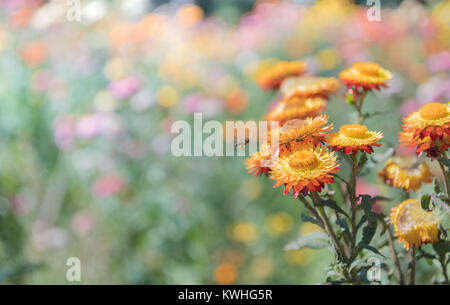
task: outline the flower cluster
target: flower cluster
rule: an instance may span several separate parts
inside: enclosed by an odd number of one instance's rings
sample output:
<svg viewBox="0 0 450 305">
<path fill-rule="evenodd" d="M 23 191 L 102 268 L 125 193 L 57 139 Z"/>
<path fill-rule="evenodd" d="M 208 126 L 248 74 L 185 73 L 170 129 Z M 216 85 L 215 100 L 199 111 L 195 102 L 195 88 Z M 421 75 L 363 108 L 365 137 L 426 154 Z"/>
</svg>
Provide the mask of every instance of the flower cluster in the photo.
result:
<svg viewBox="0 0 450 305">
<path fill-rule="evenodd" d="M 365 125 L 357 124 L 350 124 L 342 126 L 338 133 L 326 134 L 332 130 L 332 124 L 326 125 L 328 121 L 327 116 L 319 114 L 324 110 L 330 95 L 338 89 L 339 85 L 337 79 L 331 77 L 293 76 L 293 67 L 302 67 L 302 72 L 305 67 L 297 62 L 280 62 L 263 72 L 258 84 L 265 90 L 271 78 L 272 88 L 280 88 L 281 98 L 276 105 L 265 117 L 270 121 L 278 121 L 280 127 L 269 131 L 264 143 L 262 150 L 249 158 L 246 163 L 248 171 L 256 175 L 267 174 L 272 179 L 276 180 L 275 187 L 284 185 L 284 194 L 288 194 L 292 189 L 294 198 L 301 194 L 305 196 L 310 192 L 320 192 L 326 184 L 334 183 L 333 174 L 338 172 L 340 166 L 334 153 L 329 151 L 328 147 L 333 151 L 341 150 L 346 154 L 356 154 L 360 151 L 372 154 L 374 146 L 381 146 L 378 142 L 383 136 L 381 132 L 369 131 Z M 279 142 L 278 151 L 270 151 L 271 137 L 272 132 L 277 132 Z"/>
<path fill-rule="evenodd" d="M 441 220 L 437 207 L 427 211 L 419 199 L 409 199 L 392 208 L 389 221 L 395 232 L 392 233 L 388 222 L 380 210 L 369 206 L 380 200 L 378 196 L 362 195 L 358 194 L 357 176 L 361 173 L 375 147 L 382 146 L 379 142 L 383 137 L 382 132 L 369 130 L 363 123 L 367 115 L 362 111 L 366 96 L 373 91 L 388 87 L 386 82 L 392 79 L 392 73 L 374 62 L 356 62 L 349 68 L 339 73 L 339 78 L 347 89 L 347 101 L 356 109 L 358 116 L 358 123 L 342 125 L 338 132 L 331 132 L 334 124 L 328 124 L 328 117 L 322 113 L 330 97 L 339 87 L 337 80 L 331 77 L 295 76 L 288 62 L 280 62 L 263 74 L 264 82 L 258 82 L 264 90 L 268 87 L 269 75 L 273 76 L 270 89 L 279 89 L 280 98 L 275 106 L 265 117 L 271 121 L 278 121 L 279 127 L 271 128 L 264 139 L 261 151 L 247 159 L 248 172 L 258 175 L 265 174 L 275 181 L 274 187 L 284 186 L 284 196 L 292 191 L 293 197 L 298 197 L 311 212 L 316 222 L 322 224 L 329 237 L 340 262 L 345 268 L 349 268 L 342 276 L 343 280 L 358 282 L 358 277 L 349 269 L 362 247 L 373 249 L 369 244 L 360 245 L 376 231 L 377 213 L 386 230 L 389 230 L 391 252 L 396 263 L 399 282 L 403 283 L 403 275 L 391 237 L 396 236 L 406 250 L 411 249 L 415 261 L 415 249 L 423 244 L 441 242 L 439 235 Z M 400 139 L 411 147 L 417 146 L 416 151 L 420 155 L 424 150 L 428 156 L 439 160 L 448 192 L 449 175 L 445 168 L 449 166 L 445 153 L 450 145 L 450 109 L 448 104 L 429 103 L 403 120 L 404 124 Z M 377 173 L 386 185 L 402 189 L 406 193 L 418 191 L 423 184 L 432 182 L 434 176 L 427 163 L 420 160 L 415 156 L 400 156 L 396 155 L 385 160 L 384 168 Z M 341 191 L 342 205 L 335 201 L 334 192 L 321 193 L 325 185 L 335 183 L 336 176 L 346 185 L 336 188 Z M 334 210 L 340 228 L 348 230 L 342 235 L 336 234 L 325 210 L 324 205 Z M 347 180 L 341 176 L 338 153 L 350 163 L 350 176 Z M 367 221 L 369 223 L 363 230 L 363 241 L 356 247 L 359 226 Z M 437 191 L 438 200 L 446 201 L 445 194 Z M 347 216 L 351 225 L 339 218 L 339 214 Z M 364 217 L 358 217 L 358 210 L 364 210 Z M 274 139 L 278 139 L 278 146 L 272 147 Z M 344 210 L 346 204 L 350 209 L 348 215 Z M 423 199 L 424 204 L 430 200 L 430 196 Z M 273 133 L 278 133 L 276 138 L 272 138 Z M 375 160 L 370 160 L 373 164 L 379 162 Z M 298 62 L 291 64 L 297 66 Z"/>
</svg>

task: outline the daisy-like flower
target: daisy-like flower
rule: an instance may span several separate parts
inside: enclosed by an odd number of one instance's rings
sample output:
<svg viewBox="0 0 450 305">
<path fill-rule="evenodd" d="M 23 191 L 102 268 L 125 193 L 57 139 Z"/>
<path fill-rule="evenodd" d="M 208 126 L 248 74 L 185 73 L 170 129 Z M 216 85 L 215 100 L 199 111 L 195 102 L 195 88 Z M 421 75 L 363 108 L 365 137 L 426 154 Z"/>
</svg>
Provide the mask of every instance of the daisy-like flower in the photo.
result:
<svg viewBox="0 0 450 305">
<path fill-rule="evenodd" d="M 326 139 L 326 132 L 330 131 L 333 127 L 333 124 L 327 125 L 328 119 L 326 115 L 320 115 L 313 118 L 307 118 L 303 120 L 295 119 L 287 121 L 279 130 L 279 135 L 278 137 L 280 154 L 283 154 L 289 151 L 297 145 L 301 145 L 305 143 L 310 143 L 316 146 L 324 143 Z"/>
<path fill-rule="evenodd" d="M 435 243 L 439 241 L 439 230 L 440 218 L 436 210 L 429 212 L 423 210 L 419 201 L 415 199 L 408 199 L 391 209 L 390 216 L 390 221 L 393 225 L 395 230 L 395 234 L 398 238 L 399 242 L 403 242 L 405 248 L 408 249 L 412 247 L 417 247 L 423 244 L 430 243 Z"/>
<path fill-rule="evenodd" d="M 329 94 L 335 92 L 339 87 L 339 83 L 336 78 L 328 77 L 292 77 L 284 81 L 280 89 L 283 94 L 285 98 L 298 97 L 304 97 L 319 96 L 327 98 Z"/>
<path fill-rule="evenodd" d="M 351 68 L 346 69 L 342 71 L 339 75 L 340 80 L 350 88 L 355 87 L 356 89 L 363 88 L 364 90 L 379 89 L 382 87 L 387 87 L 386 82 L 392 79 L 392 75 L 390 71 L 384 69 L 376 63 L 370 62 L 355 62 Z"/>
<path fill-rule="evenodd" d="M 266 119 L 270 121 L 280 121 L 280 126 L 286 121 L 293 119 L 303 119 L 307 117 L 312 117 L 316 116 L 321 112 L 325 110 L 326 104 L 326 99 L 321 97 L 307 98 L 303 98 L 293 97 L 293 98 L 281 100 L 274 109 L 267 114 Z"/>
<path fill-rule="evenodd" d="M 449 104 L 429 103 L 421 107 L 419 111 L 411 113 L 409 116 L 403 119 L 403 130 L 400 134 L 400 141 L 404 145 L 408 145 L 408 149 L 416 146 L 416 154 L 419 155 L 423 152 L 426 152 L 428 157 L 433 158 L 437 158 L 442 152 L 447 151 L 450 146 L 450 108 Z"/>
<path fill-rule="evenodd" d="M 292 188 L 294 197 L 297 197 L 301 193 L 306 196 L 310 192 L 320 192 L 325 184 L 334 183 L 332 174 L 339 172 L 339 166 L 336 155 L 328 150 L 323 146 L 314 146 L 311 144 L 305 144 L 294 147 L 288 154 L 280 156 L 276 161 L 270 172 L 271 176 L 270 178 L 276 180 L 274 187 L 285 185 L 284 194 L 287 194 Z"/>
<path fill-rule="evenodd" d="M 369 131 L 365 125 L 357 124 L 348 124 L 341 127 L 338 133 L 334 133 L 330 134 L 327 141 L 330 147 L 333 151 L 342 150 L 346 154 L 355 154 L 359 151 L 363 151 L 370 154 L 373 152 L 373 146 L 380 146 L 382 145 L 376 142 L 383 138 L 383 134 L 381 132 L 373 131 Z"/>
<path fill-rule="evenodd" d="M 427 157 L 434 159 L 440 157 L 441 153 L 447 151 L 450 147 L 450 135 L 445 134 L 442 139 L 443 140 L 437 141 L 433 141 L 430 137 L 426 137 L 422 139 L 414 138 L 413 132 L 409 132 L 401 131 L 399 137 L 399 141 L 402 146 L 407 146 L 406 149 L 408 150 L 416 147 L 416 154 L 419 158 L 424 151 Z"/>
<path fill-rule="evenodd" d="M 425 162 L 421 162 L 413 157 L 394 157 L 389 159 L 385 162 L 385 166 L 378 174 L 384 181 L 388 185 L 403 189 L 408 193 L 411 188 L 414 192 L 419 189 L 422 183 L 430 183 L 433 176 L 428 166 Z"/>
<path fill-rule="evenodd" d="M 248 169 L 248 173 L 251 173 L 256 176 L 260 176 L 264 174 L 268 175 L 270 169 L 269 164 L 270 163 L 263 163 L 266 162 L 270 162 L 271 156 L 271 149 L 270 145 L 265 144 L 261 150 L 262 151 L 258 152 L 246 159 L 246 168 Z"/>
<path fill-rule="evenodd" d="M 306 67 L 306 63 L 301 61 L 293 61 L 289 62 L 283 61 L 278 62 L 270 68 L 262 72 L 257 78 L 258 85 L 264 90 L 275 90 L 279 88 L 281 84 L 286 78 L 291 77 L 298 76 L 304 73 Z"/>
</svg>

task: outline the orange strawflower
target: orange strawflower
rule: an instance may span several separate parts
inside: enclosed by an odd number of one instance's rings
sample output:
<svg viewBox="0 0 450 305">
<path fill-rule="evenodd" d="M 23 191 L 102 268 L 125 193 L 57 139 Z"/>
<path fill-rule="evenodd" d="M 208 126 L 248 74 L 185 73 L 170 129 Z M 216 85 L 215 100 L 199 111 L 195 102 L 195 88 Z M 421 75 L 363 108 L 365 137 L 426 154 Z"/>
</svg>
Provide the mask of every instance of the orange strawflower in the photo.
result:
<svg viewBox="0 0 450 305">
<path fill-rule="evenodd" d="M 270 178 L 276 180 L 274 187 L 285 185 L 284 194 L 287 194 L 292 188 L 294 197 L 297 197 L 301 193 L 306 196 L 310 192 L 320 192 L 325 184 L 334 183 L 332 174 L 338 172 L 339 166 L 336 155 L 322 146 L 314 146 L 310 143 L 296 146 L 286 154 L 279 157 L 276 161 L 270 172 L 272 176 Z"/>
<path fill-rule="evenodd" d="M 429 103 L 422 106 L 420 110 L 411 114 L 407 117 L 403 119 L 405 131 L 413 132 L 414 138 L 422 139 L 429 136 L 433 141 L 438 138 L 442 139 L 445 134 L 450 135 L 450 106 L 448 103 L 447 105 L 439 103 Z"/>
<path fill-rule="evenodd" d="M 390 221 L 393 225 L 395 230 L 395 234 L 398 238 L 399 242 L 403 242 L 405 248 L 408 249 L 412 247 L 417 247 L 423 244 L 431 243 L 435 243 L 439 241 L 439 230 L 440 218 L 436 210 L 429 212 L 423 210 L 419 201 L 415 199 L 408 199 L 391 209 L 390 217 Z"/>
<path fill-rule="evenodd" d="M 283 94 L 285 98 L 298 97 L 304 97 L 319 96 L 327 98 L 329 94 L 335 92 L 339 87 L 339 83 L 336 78 L 328 77 L 311 77 L 294 77 L 287 79 L 283 83 L 280 89 Z"/>
<path fill-rule="evenodd" d="M 339 77 L 342 82 L 347 85 L 348 88 L 352 88 L 354 85 L 356 89 L 362 88 L 365 90 L 377 89 L 378 90 L 382 87 L 387 87 L 386 82 L 392 79 L 392 75 L 390 71 L 384 69 L 376 63 L 370 62 L 355 62 L 352 67 L 344 70 L 339 74 Z"/>
<path fill-rule="evenodd" d="M 275 90 L 279 88 L 281 84 L 286 78 L 296 76 L 303 74 L 306 67 L 306 63 L 301 61 L 293 61 L 289 62 L 281 61 L 261 73 L 257 78 L 257 82 L 260 87 L 264 90 Z"/>
<path fill-rule="evenodd" d="M 414 138 L 413 133 L 402 131 L 404 132 L 400 132 L 399 138 L 399 142 L 400 142 L 402 146 L 407 146 L 406 149 L 408 150 L 416 147 L 416 154 L 419 158 L 424 151 L 427 157 L 432 159 L 440 157 L 441 152 L 447 151 L 450 147 L 450 135 L 444 134 L 442 141 L 432 141 L 430 137 L 426 137 L 422 139 Z"/>
<path fill-rule="evenodd" d="M 348 124 L 341 127 L 338 133 L 334 133 L 330 134 L 327 141 L 330 147 L 333 151 L 342 150 L 346 154 L 355 154 L 359 151 L 363 151 L 370 154 L 373 152 L 373 146 L 380 146 L 382 145 L 376 142 L 383 138 L 383 133 L 374 131 L 369 131 L 365 125 L 357 124 Z"/>
<path fill-rule="evenodd" d="M 269 162 L 271 158 L 271 149 L 270 145 L 266 144 L 264 144 L 260 152 L 258 152 L 246 159 L 246 168 L 248 169 L 248 173 L 251 173 L 256 176 L 260 176 L 264 174 L 268 175 L 268 173 L 270 169 L 268 165 L 270 164 L 262 162 Z"/>
<path fill-rule="evenodd" d="M 425 162 L 421 162 L 414 157 L 394 157 L 387 160 L 383 169 L 378 174 L 384 181 L 388 185 L 403 189 L 408 193 L 411 188 L 414 192 L 419 189 L 422 183 L 431 183 L 433 175 Z"/>
<path fill-rule="evenodd" d="M 325 110 L 326 104 L 326 99 L 322 98 L 323 97 L 305 98 L 293 97 L 293 98 L 281 100 L 274 109 L 269 112 L 266 116 L 266 119 L 270 121 L 280 121 L 280 126 L 286 121 L 293 119 L 303 119 L 307 117 L 312 117 L 316 116 L 321 112 Z"/>
<path fill-rule="evenodd" d="M 307 118 L 303 120 L 295 119 L 287 121 L 279 130 L 279 136 L 278 136 L 280 155 L 290 150 L 297 145 L 306 143 L 310 143 L 316 146 L 325 142 L 326 138 L 326 132 L 330 131 L 333 127 L 332 124 L 326 126 L 328 119 L 326 115 L 320 115 L 313 118 Z"/>
</svg>

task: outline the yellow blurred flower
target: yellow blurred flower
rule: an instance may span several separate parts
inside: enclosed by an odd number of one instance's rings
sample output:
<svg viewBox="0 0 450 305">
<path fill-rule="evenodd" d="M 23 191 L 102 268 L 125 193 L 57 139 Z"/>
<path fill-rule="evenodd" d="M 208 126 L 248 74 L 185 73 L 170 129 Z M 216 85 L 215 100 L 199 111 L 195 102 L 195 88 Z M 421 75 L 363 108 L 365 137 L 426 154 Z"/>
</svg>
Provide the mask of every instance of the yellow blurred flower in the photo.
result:
<svg viewBox="0 0 450 305">
<path fill-rule="evenodd" d="M 293 61 L 289 62 L 285 61 L 279 61 L 274 65 L 261 73 L 257 79 L 258 84 L 262 89 L 267 90 L 275 90 L 279 88 L 281 84 L 286 78 L 296 76 L 303 74 L 306 68 L 306 63 L 301 61 Z"/>
<path fill-rule="evenodd" d="M 295 97 L 319 97 L 328 98 L 329 94 L 337 90 L 339 86 L 338 80 L 332 77 L 317 77 L 306 76 L 302 77 L 293 77 L 288 79 L 284 81 L 280 89 L 285 99 L 289 99 Z"/>
<path fill-rule="evenodd" d="M 259 198 L 262 192 L 262 188 L 261 184 L 258 180 L 252 179 L 247 179 L 242 182 L 242 183 L 240 187 L 240 191 L 246 199 L 253 200 Z"/>
<path fill-rule="evenodd" d="M 119 57 L 115 57 L 108 61 L 105 66 L 103 72 L 104 70 L 104 75 L 110 80 L 117 80 L 123 78 L 131 70 L 130 63 L 128 62 L 123 58 Z"/>
<path fill-rule="evenodd" d="M 292 265 L 299 266 L 303 267 L 308 265 L 313 261 L 314 257 L 314 252 L 313 250 L 308 248 L 303 248 L 305 249 L 295 250 L 291 250 L 285 251 L 285 253 L 284 257 L 287 262 Z"/>
<path fill-rule="evenodd" d="M 250 268 L 250 272 L 253 277 L 261 280 L 265 279 L 271 275 L 273 271 L 273 262 L 271 258 L 263 256 L 264 257 L 258 257 L 254 259 L 251 263 Z"/>
<path fill-rule="evenodd" d="M 285 212 L 281 212 L 269 216 L 266 218 L 265 225 L 266 231 L 267 231 L 269 235 L 276 236 L 287 232 L 292 229 L 293 221 L 292 217 L 287 213 Z"/>
<path fill-rule="evenodd" d="M 324 111 L 327 103 L 326 99 L 319 97 L 305 98 L 293 97 L 293 98 L 281 100 L 266 116 L 266 119 L 270 121 L 280 121 L 280 126 L 286 121 L 293 119 L 303 119 L 309 117 L 313 117 Z"/>
<path fill-rule="evenodd" d="M 115 98 L 110 92 L 106 90 L 101 90 L 103 91 L 98 92 L 94 99 L 94 104 L 96 109 L 100 111 L 112 111 L 116 109 L 117 105 L 117 101 Z"/>
<path fill-rule="evenodd" d="M 244 243 L 250 243 L 256 241 L 258 238 L 258 231 L 256 227 L 253 223 L 249 222 L 244 222 L 233 225 L 231 233 L 233 240 Z"/>
<path fill-rule="evenodd" d="M 317 59 L 319 60 L 321 67 L 324 70 L 331 70 L 336 68 L 340 63 L 340 61 L 338 53 L 333 49 L 327 49 L 320 51 L 317 55 Z"/>
<path fill-rule="evenodd" d="M 407 193 L 411 188 L 414 192 L 419 189 L 422 183 L 431 183 L 433 175 L 425 162 L 421 162 L 413 157 L 394 157 L 387 160 L 383 169 L 378 174 L 384 181 L 388 185 L 404 189 Z"/>
<path fill-rule="evenodd" d="M 392 73 L 382 67 L 376 63 L 370 62 L 355 62 L 352 67 L 349 68 L 342 71 L 339 75 L 340 80 L 350 88 L 354 86 L 358 89 L 360 87 L 366 90 L 373 89 L 379 89 L 382 87 L 387 87 L 386 82 L 392 79 Z"/>
<path fill-rule="evenodd" d="M 299 233 L 301 235 L 306 235 L 317 232 L 322 231 L 322 229 L 317 225 L 309 222 L 304 222 L 300 228 Z"/>
<path fill-rule="evenodd" d="M 156 97 L 158 102 L 162 107 L 169 108 L 174 106 L 177 104 L 179 97 L 178 91 L 173 87 L 168 85 L 162 87 L 158 89 Z"/>
</svg>

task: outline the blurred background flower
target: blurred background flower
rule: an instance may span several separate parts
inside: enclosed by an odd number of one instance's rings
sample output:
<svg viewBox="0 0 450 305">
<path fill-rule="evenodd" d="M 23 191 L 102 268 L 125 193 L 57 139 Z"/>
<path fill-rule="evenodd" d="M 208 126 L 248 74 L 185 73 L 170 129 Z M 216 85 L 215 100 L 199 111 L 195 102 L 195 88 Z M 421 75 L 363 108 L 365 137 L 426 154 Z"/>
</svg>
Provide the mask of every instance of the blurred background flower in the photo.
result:
<svg viewBox="0 0 450 305">
<path fill-rule="evenodd" d="M 0 196 L 0 283 L 66 283 L 62 267 L 68 257 L 79 257 L 83 267 L 83 283 L 182 284 L 315 283 L 323 279 L 324 269 L 332 260 L 326 250 L 282 250 L 285 244 L 301 235 L 317 231 L 319 227 L 301 222 L 302 206 L 293 198 L 279 196 L 269 181 L 249 178 L 244 167 L 245 157 L 223 158 L 176 158 L 170 153 L 171 123 L 177 120 L 193 121 L 193 112 L 203 112 L 204 119 L 227 120 L 246 120 L 263 117 L 271 102 L 280 99 L 272 93 L 259 90 L 256 83 L 259 75 L 279 60 L 307 62 L 305 74 L 330 77 L 361 59 L 377 62 L 395 75 L 390 89 L 367 97 L 367 110 L 384 111 L 383 120 L 367 119 L 368 130 L 381 130 L 384 135 L 382 153 L 390 146 L 396 148 L 401 117 L 432 101 L 446 102 L 450 95 L 449 87 L 450 6 L 448 1 L 382 1 L 381 22 L 369 22 L 366 17 L 367 7 L 363 1 L 337 0 L 286 1 L 278 0 L 239 1 L 199 0 L 81 0 L 81 21 L 67 21 L 67 1 L 5 0 L 0 2 Z M 344 101 L 342 89 L 330 97 L 326 113 L 337 128 L 346 123 L 349 106 Z M 360 182 L 358 192 L 394 196 L 398 190 L 385 188 L 376 173 L 384 167 L 382 163 Z"/>
</svg>

